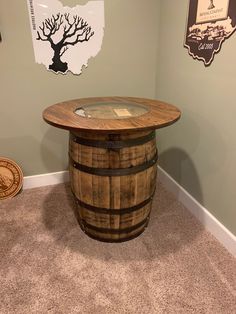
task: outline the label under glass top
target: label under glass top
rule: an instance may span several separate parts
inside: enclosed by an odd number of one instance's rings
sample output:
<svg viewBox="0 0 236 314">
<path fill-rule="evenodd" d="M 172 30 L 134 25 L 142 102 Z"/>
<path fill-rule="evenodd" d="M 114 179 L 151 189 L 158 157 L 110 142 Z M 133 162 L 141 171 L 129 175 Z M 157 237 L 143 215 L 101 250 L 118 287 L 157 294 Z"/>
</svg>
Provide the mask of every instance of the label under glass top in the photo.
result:
<svg viewBox="0 0 236 314">
<path fill-rule="evenodd" d="M 83 105 L 75 110 L 75 114 L 79 115 L 79 116 L 87 118 L 108 119 L 124 119 L 141 116 L 149 111 L 148 108 L 143 105 L 138 104 L 133 102 L 121 103 L 117 102 L 101 103 L 103 102 L 99 103 L 94 103 Z"/>
</svg>

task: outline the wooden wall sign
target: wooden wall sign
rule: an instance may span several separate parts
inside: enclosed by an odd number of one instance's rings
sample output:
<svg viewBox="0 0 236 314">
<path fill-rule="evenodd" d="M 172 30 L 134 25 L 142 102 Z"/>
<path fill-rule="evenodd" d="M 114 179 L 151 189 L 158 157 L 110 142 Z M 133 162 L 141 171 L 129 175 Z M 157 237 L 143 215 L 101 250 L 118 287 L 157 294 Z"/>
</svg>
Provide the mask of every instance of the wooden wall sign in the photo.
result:
<svg viewBox="0 0 236 314">
<path fill-rule="evenodd" d="M 184 46 L 188 49 L 189 54 L 195 59 L 203 61 L 205 66 L 209 66 L 213 61 L 215 53 L 219 52 L 223 42 L 233 34 L 236 29 L 236 0 L 190 0 L 186 34 Z"/>
<path fill-rule="evenodd" d="M 13 161 L 7 158 L 0 157 L 0 200 L 10 198 L 14 196 L 21 190 L 23 182 L 23 175 L 21 170 L 19 166 Z"/>
</svg>

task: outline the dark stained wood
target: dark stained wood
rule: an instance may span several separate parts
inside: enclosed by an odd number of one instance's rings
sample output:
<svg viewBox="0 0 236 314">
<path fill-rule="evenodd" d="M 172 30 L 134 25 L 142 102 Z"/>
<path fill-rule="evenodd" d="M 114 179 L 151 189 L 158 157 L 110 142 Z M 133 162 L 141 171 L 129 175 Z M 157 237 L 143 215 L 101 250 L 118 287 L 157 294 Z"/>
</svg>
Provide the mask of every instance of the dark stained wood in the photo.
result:
<svg viewBox="0 0 236 314">
<path fill-rule="evenodd" d="M 107 133 L 114 133 L 133 132 L 158 129 L 172 124 L 179 119 L 181 114 L 178 108 L 172 105 L 157 100 L 129 97 L 99 97 L 95 98 L 90 98 L 78 99 L 64 102 L 53 105 L 44 110 L 43 117 L 46 122 L 57 127 L 69 130 L 92 132 Z M 84 105 L 94 103 L 109 103 L 111 102 L 124 103 L 129 102 L 136 103 L 147 107 L 149 111 L 141 116 L 122 119 L 98 119 L 82 117 L 73 112 L 78 108 Z"/>
</svg>

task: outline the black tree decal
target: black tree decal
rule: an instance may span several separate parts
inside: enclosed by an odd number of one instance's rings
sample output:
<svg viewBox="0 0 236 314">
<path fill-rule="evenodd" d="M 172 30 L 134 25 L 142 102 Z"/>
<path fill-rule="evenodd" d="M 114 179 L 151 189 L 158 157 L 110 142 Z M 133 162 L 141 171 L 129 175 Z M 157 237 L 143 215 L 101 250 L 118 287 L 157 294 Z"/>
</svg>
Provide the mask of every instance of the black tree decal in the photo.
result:
<svg viewBox="0 0 236 314">
<path fill-rule="evenodd" d="M 53 63 L 49 67 L 52 71 L 65 73 L 68 69 L 68 65 L 66 62 L 62 62 L 61 59 L 62 55 L 68 50 L 69 46 L 73 46 L 77 44 L 77 43 L 81 43 L 89 40 L 94 34 L 91 28 L 86 21 L 85 21 L 80 17 L 76 15 L 70 18 L 70 14 L 62 14 L 58 13 L 56 16 L 52 15 L 52 17 L 45 20 L 39 28 L 37 40 L 45 41 L 49 42 L 54 52 L 54 55 L 52 59 Z M 54 35 L 61 30 L 62 38 L 55 42 Z"/>
</svg>

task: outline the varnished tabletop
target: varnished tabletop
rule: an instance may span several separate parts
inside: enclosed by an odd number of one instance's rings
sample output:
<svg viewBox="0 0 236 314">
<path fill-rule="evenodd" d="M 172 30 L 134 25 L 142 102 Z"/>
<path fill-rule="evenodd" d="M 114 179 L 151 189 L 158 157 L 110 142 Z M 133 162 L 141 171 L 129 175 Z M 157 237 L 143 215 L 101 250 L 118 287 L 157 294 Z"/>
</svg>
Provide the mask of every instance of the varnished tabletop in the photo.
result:
<svg viewBox="0 0 236 314">
<path fill-rule="evenodd" d="M 43 117 L 46 122 L 56 127 L 69 130 L 92 132 L 97 132 L 116 133 L 146 130 L 152 130 L 164 127 L 172 124 L 180 118 L 181 114 L 180 110 L 174 106 L 157 100 L 131 97 L 98 97 L 94 98 L 84 98 L 67 101 L 55 104 L 44 110 Z M 74 112 L 78 109 L 91 104 L 108 104 L 110 103 L 123 104 L 128 103 L 140 106 L 142 106 L 147 109 L 144 113 L 138 116 L 115 118 L 117 119 L 108 119 L 80 116 Z"/>
</svg>

